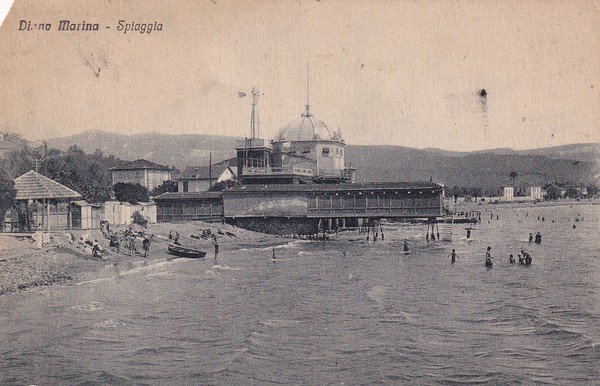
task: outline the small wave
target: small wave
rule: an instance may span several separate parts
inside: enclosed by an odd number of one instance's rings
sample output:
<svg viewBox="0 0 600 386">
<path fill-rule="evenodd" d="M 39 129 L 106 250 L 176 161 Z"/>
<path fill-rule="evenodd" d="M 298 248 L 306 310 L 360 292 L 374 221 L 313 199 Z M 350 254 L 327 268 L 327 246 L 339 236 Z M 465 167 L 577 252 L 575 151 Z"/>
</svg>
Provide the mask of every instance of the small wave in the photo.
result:
<svg viewBox="0 0 600 386">
<path fill-rule="evenodd" d="M 386 287 L 381 285 L 377 285 L 367 292 L 367 296 L 378 303 L 382 302 L 384 297 L 387 290 L 387 288 Z"/>
<path fill-rule="evenodd" d="M 155 347 L 146 347 L 138 349 L 133 352 L 136 355 L 140 355 L 144 356 L 151 355 L 162 355 L 170 353 L 180 354 L 182 353 L 186 353 L 186 350 L 184 348 L 177 346 L 159 346 Z"/>
<path fill-rule="evenodd" d="M 92 326 L 92 328 L 97 329 L 114 329 L 120 327 L 126 326 L 127 325 L 125 322 L 112 319 L 108 319 L 100 322 L 96 323 Z"/>
<path fill-rule="evenodd" d="M 269 319 L 267 320 L 263 320 L 258 323 L 264 326 L 279 328 L 284 327 L 289 327 L 294 326 L 302 322 L 297 320 L 274 319 Z"/>
<path fill-rule="evenodd" d="M 215 264 L 210 269 L 206 271 L 207 274 L 212 273 L 214 273 L 219 270 L 224 271 L 239 271 L 243 268 L 236 267 L 232 267 L 228 266 L 227 265 L 223 266 L 219 264 Z"/>
<path fill-rule="evenodd" d="M 100 302 L 90 302 L 92 303 L 83 304 L 70 307 L 69 309 L 80 311 L 92 312 L 104 309 L 104 305 Z"/>
<path fill-rule="evenodd" d="M 120 271 L 118 266 L 111 266 L 118 271 L 114 275 L 107 277 L 102 277 L 94 279 L 79 282 L 74 284 L 77 286 L 102 282 L 116 279 L 122 277 L 131 275 L 150 270 L 155 270 L 163 268 L 171 264 L 176 263 L 180 263 L 186 261 L 183 259 L 174 259 L 174 260 L 155 263 L 153 264 L 148 264 L 122 271 Z"/>
</svg>

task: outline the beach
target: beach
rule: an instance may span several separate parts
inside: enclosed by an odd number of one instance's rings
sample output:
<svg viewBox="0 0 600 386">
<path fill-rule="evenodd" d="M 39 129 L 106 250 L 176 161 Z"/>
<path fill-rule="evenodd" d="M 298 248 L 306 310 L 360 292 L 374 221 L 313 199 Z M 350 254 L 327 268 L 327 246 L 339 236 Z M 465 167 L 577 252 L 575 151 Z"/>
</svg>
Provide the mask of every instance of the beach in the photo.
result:
<svg viewBox="0 0 600 386">
<path fill-rule="evenodd" d="M 109 246 L 109 242 L 98 229 L 89 231 L 71 231 L 74 241 L 70 243 L 68 231 L 53 233 L 50 242 L 38 250 L 32 236 L 13 236 L 0 234 L 0 294 L 28 289 L 34 287 L 67 282 L 100 270 L 108 264 L 121 265 L 144 263 L 151 264 L 173 257 L 167 254 L 167 245 L 172 242 L 168 237 L 170 231 L 180 233 L 180 243 L 184 246 L 200 249 L 207 252 L 207 258 L 213 258 L 214 244 L 209 240 L 191 238 L 190 235 L 200 235 L 201 231 L 209 229 L 218 236 L 220 253 L 224 253 L 241 248 L 267 247 L 279 245 L 288 242 L 288 239 L 241 229 L 225 224 L 206 223 L 200 221 L 187 223 L 172 223 L 151 224 L 146 228 L 135 225 L 134 230 L 141 231 L 154 236 L 147 259 L 142 256 L 143 252 L 140 239 L 137 241 L 136 248 L 140 253 L 130 255 L 122 250 L 118 254 L 115 248 Z M 92 257 L 90 246 L 78 242 L 82 236 L 89 240 L 97 240 L 104 252 L 101 258 Z M 128 230 L 128 226 L 115 227 L 114 231 Z M 219 235 L 219 230 L 236 236 Z"/>
</svg>

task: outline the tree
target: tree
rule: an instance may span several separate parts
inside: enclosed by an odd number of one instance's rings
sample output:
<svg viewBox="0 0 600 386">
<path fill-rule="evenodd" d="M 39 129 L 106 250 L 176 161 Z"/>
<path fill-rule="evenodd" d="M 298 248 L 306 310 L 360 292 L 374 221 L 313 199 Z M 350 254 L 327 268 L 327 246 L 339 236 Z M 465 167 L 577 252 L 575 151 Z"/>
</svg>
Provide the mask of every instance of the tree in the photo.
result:
<svg viewBox="0 0 600 386">
<path fill-rule="evenodd" d="M 133 203 L 141 202 L 145 202 L 149 201 L 149 192 L 147 188 L 143 186 L 138 184 L 128 183 L 118 183 L 113 186 L 113 190 L 116 198 L 119 201 Z"/>
<path fill-rule="evenodd" d="M 148 223 L 148 221 L 139 211 L 135 211 L 132 215 L 132 220 L 134 224 L 136 224 L 146 227 Z"/>
<path fill-rule="evenodd" d="M 122 164 L 121 160 L 112 156 L 104 156 L 100 150 L 96 150 L 93 154 L 87 154 L 81 149 L 74 145 L 64 152 L 56 149 L 49 149 L 44 161 L 47 172 L 46 176 L 78 192 L 89 202 L 101 202 L 110 199 L 111 189 L 110 168 Z M 37 158 L 40 173 L 42 170 L 43 148 L 32 149 L 26 145 L 18 150 L 9 153 L 6 159 L 0 160 L 0 167 L 8 173 L 10 178 L 15 178 L 30 170 L 35 170 Z"/>
<path fill-rule="evenodd" d="M 552 184 L 546 188 L 546 199 L 552 200 L 559 199 L 561 196 L 561 188 L 554 184 Z"/>
<path fill-rule="evenodd" d="M 208 190 L 211 191 L 222 191 L 237 185 L 237 182 L 234 180 L 227 180 L 219 182 L 218 182 L 212 185 L 212 187 Z"/>
<path fill-rule="evenodd" d="M 591 184 L 592 185 L 588 185 L 587 188 L 588 197 L 593 197 L 598 193 L 598 189 L 595 185 Z"/>
<path fill-rule="evenodd" d="M 4 169 L 0 169 L 0 230 L 2 230 L 4 226 L 5 213 L 12 205 L 16 196 L 16 191 L 14 187 L 14 183 Z"/>
<path fill-rule="evenodd" d="M 517 177 L 518 177 L 518 173 L 516 171 L 512 171 L 509 175 L 512 181 L 513 185 L 513 187 L 516 183 Z"/>
<path fill-rule="evenodd" d="M 155 197 L 167 192 L 177 192 L 178 186 L 177 182 L 175 181 L 169 180 L 165 180 L 161 185 L 156 187 L 150 192 L 150 196 Z"/>
<path fill-rule="evenodd" d="M 579 198 L 581 194 L 576 188 L 567 188 L 566 191 L 565 196 L 569 198 Z"/>
</svg>

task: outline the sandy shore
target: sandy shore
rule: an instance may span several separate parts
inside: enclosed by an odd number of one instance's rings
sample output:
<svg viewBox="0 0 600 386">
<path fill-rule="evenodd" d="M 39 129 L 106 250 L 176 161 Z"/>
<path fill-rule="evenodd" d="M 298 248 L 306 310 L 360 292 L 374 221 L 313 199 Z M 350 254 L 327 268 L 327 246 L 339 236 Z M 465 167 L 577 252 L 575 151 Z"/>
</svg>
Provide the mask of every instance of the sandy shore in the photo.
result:
<svg viewBox="0 0 600 386">
<path fill-rule="evenodd" d="M 168 236 L 170 231 L 180 233 L 180 244 L 207 251 L 207 257 L 213 257 L 214 249 L 213 241 L 191 238 L 190 235 L 200 235 L 203 229 L 211 229 L 212 233 L 217 233 L 220 247 L 219 255 L 225 255 L 241 248 L 263 248 L 288 243 L 289 239 L 236 228 L 226 224 L 215 224 L 200 222 L 190 222 L 188 223 L 165 223 L 149 225 L 145 232 L 155 235 L 146 260 L 141 254 L 130 255 L 123 253 L 117 253 L 116 249 L 109 247 L 109 240 L 105 239 L 99 230 L 71 232 L 77 241 L 82 235 L 91 240 L 96 239 L 104 250 L 102 259 L 92 257 L 90 247 L 82 245 L 79 241 L 71 242 L 67 232 L 53 234 L 51 241 L 41 249 L 37 249 L 32 239 L 28 237 L 17 237 L 0 234 L 0 295 L 39 286 L 76 280 L 82 276 L 99 270 L 111 263 L 115 265 L 145 260 L 150 263 L 171 257 L 166 253 L 169 242 Z M 218 234 L 219 229 L 224 233 L 229 232 L 234 235 Z M 136 247 L 141 252 L 141 243 L 137 242 Z M 136 228 L 133 230 L 141 230 L 144 228 Z M 123 227 L 112 230 L 126 229 Z"/>
<path fill-rule="evenodd" d="M 450 208 L 456 208 L 457 211 L 468 211 L 473 210 L 488 211 L 492 211 L 496 208 L 503 208 L 508 209 L 512 208 L 516 209 L 521 208 L 531 208 L 554 207 L 559 207 L 581 205 L 600 205 L 600 199 L 582 199 L 578 200 L 574 199 L 565 199 L 563 200 L 559 200 L 535 202 L 502 202 L 498 203 L 480 202 L 464 202 L 456 204 L 450 204 Z"/>
</svg>

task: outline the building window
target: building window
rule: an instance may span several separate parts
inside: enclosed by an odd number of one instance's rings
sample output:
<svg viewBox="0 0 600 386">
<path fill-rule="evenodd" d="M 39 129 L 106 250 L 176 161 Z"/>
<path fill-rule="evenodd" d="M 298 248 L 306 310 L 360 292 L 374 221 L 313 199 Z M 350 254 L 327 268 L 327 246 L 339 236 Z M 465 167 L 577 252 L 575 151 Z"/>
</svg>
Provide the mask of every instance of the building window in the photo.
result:
<svg viewBox="0 0 600 386">
<path fill-rule="evenodd" d="M 183 192 L 188 192 L 189 188 L 189 182 L 187 181 L 183 181 Z"/>
<path fill-rule="evenodd" d="M 328 157 L 329 155 L 330 149 L 328 148 L 324 148 L 323 147 L 322 152 L 323 157 Z"/>
</svg>

